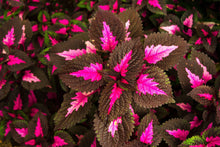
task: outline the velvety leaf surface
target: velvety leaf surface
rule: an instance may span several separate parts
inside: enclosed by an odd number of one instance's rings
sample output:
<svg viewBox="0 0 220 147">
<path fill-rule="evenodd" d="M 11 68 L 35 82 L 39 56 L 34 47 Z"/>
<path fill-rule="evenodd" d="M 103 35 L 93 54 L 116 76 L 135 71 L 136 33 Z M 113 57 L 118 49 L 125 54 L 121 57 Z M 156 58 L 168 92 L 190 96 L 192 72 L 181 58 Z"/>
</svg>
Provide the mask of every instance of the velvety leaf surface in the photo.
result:
<svg viewBox="0 0 220 147">
<path fill-rule="evenodd" d="M 30 90 L 40 89 L 45 87 L 48 86 L 49 86 L 49 82 L 47 76 L 45 74 L 40 68 L 36 67 L 32 67 L 32 68 L 25 70 L 22 78 L 22 82 L 21 83 L 24 88 Z"/>
<path fill-rule="evenodd" d="M 171 86 L 166 74 L 159 68 L 155 66 L 152 66 L 147 69 L 138 77 L 137 84 L 137 90 L 134 94 L 134 101 L 139 105 L 146 108 L 154 108 L 162 105 L 165 104 L 174 102 L 172 94 Z"/>
<path fill-rule="evenodd" d="M 186 53 L 188 46 L 187 42 L 183 40 L 184 39 L 180 37 L 175 35 L 170 35 L 167 33 L 152 33 L 154 34 L 150 34 L 147 38 L 146 37 L 144 42 L 145 54 L 145 60 L 152 64 L 152 63 L 156 65 L 162 69 L 167 70 L 177 64 L 184 55 Z"/>
<path fill-rule="evenodd" d="M 9 70 L 14 72 L 17 71 L 21 70 L 30 66 L 33 64 L 31 60 L 25 52 L 18 50 L 11 50 L 9 55 L 8 56 L 8 63 L 7 61 L 8 68 Z"/>
<path fill-rule="evenodd" d="M 133 131 L 134 126 L 134 122 L 133 118 L 130 113 L 129 111 L 128 113 L 111 121 L 106 119 L 102 120 L 103 119 L 99 118 L 97 114 L 95 114 L 94 125 L 96 136 L 101 146 L 110 146 L 114 147 L 119 146 L 123 146 L 129 139 Z M 110 130 L 109 132 L 111 124 L 112 125 L 114 125 L 115 129 L 114 136 L 113 138 Z M 114 123 L 111 122 L 116 121 L 117 123 L 112 124 Z M 118 120 L 118 123 L 117 121 L 115 120 Z"/>
<path fill-rule="evenodd" d="M 64 95 L 64 100 L 62 104 L 61 103 L 61 107 L 58 111 L 54 118 L 55 124 L 55 130 L 69 128 L 73 126 L 81 120 L 89 112 L 91 107 L 91 103 L 89 99 L 88 101 L 88 97 L 85 93 L 77 92 L 76 94 L 72 93 L 68 93 Z M 83 100 L 85 101 L 82 101 Z M 82 102 L 79 102 L 80 101 Z"/>
<path fill-rule="evenodd" d="M 116 118 L 123 115 L 128 111 L 129 105 L 130 103 L 131 105 L 131 99 L 132 95 L 130 91 L 125 90 L 121 88 L 115 83 L 109 83 L 104 89 L 101 94 L 101 96 L 99 99 L 99 117 L 103 119 L 107 117 L 111 120 L 114 118 Z"/>
<path fill-rule="evenodd" d="M 213 102 L 215 96 L 215 92 L 213 88 L 208 86 L 203 85 L 195 88 L 189 93 L 187 94 L 190 96 L 195 100 L 201 104 L 204 105 L 211 105 Z"/>
<path fill-rule="evenodd" d="M 188 122 L 186 120 L 178 118 L 179 119 L 171 119 L 162 124 L 163 131 L 162 136 L 163 134 L 163 139 L 167 142 L 169 146 L 176 146 L 180 144 L 183 140 L 182 141 L 182 137 L 185 139 L 188 135 L 190 128 L 190 126 Z M 173 133 L 170 133 L 169 132 L 170 129 Z M 184 133 L 186 134 L 182 133 L 185 132 L 188 131 L 188 133 Z M 181 130 L 179 133 L 178 130 Z M 176 133 L 173 132 L 178 132 Z"/>
<path fill-rule="evenodd" d="M 7 95 L 10 90 L 10 86 L 9 82 L 8 82 L 4 79 L 3 78 L 0 82 L 0 100 L 4 99 Z"/>
<path fill-rule="evenodd" d="M 124 41 L 125 37 L 125 30 L 124 26 L 117 16 L 110 12 L 99 9 L 96 14 L 94 18 L 93 17 L 90 25 L 89 34 L 89 35 L 92 42 L 98 50 L 110 51 L 114 50 L 117 44 L 120 44 L 121 41 Z"/>
<path fill-rule="evenodd" d="M 54 135 L 54 144 L 53 142 L 52 147 L 62 146 L 65 147 L 69 147 L 74 146 L 74 142 L 71 136 L 67 132 L 60 130 L 58 131 L 56 131 Z"/>
<path fill-rule="evenodd" d="M 166 2 L 163 0 L 148 0 L 147 3 L 147 7 L 150 11 L 154 13 L 166 15 L 167 11 L 166 10 Z"/>
<path fill-rule="evenodd" d="M 135 9 L 126 9 L 128 10 L 124 11 L 118 15 L 120 19 L 123 23 L 125 26 L 126 32 L 127 30 L 126 34 L 127 33 L 126 37 L 128 38 L 131 37 L 129 38 L 134 38 L 141 37 L 143 34 L 143 30 L 142 32 L 143 26 L 142 28 L 142 23 L 141 19 L 139 15 L 136 11 Z M 129 20 L 129 24 L 128 22 Z"/>
<path fill-rule="evenodd" d="M 181 143 L 180 147 L 183 147 L 191 145 L 191 146 L 196 145 L 200 146 L 198 145 L 204 145 L 205 143 L 204 139 L 200 136 L 194 136 L 192 137 L 187 139 L 183 142 Z"/>
<path fill-rule="evenodd" d="M 92 130 L 88 132 L 84 135 L 79 144 L 79 147 L 91 146 L 92 147 L 99 147 L 100 146 L 97 140 L 95 132 Z"/>
<path fill-rule="evenodd" d="M 103 80 L 101 72 L 103 68 L 102 64 L 102 60 L 100 56 L 95 54 L 86 54 L 74 60 L 68 61 L 65 62 L 61 70 L 62 74 L 59 75 L 59 76 L 64 83 L 69 87 L 72 89 L 76 89 L 76 90 L 88 92 L 94 90 L 98 89 L 103 83 Z"/>
<path fill-rule="evenodd" d="M 12 122 L 10 126 L 11 128 L 11 133 L 14 140 L 18 143 L 23 143 L 25 141 L 25 137 L 28 133 L 28 123 L 26 121 L 22 120 L 16 120 Z"/>
</svg>

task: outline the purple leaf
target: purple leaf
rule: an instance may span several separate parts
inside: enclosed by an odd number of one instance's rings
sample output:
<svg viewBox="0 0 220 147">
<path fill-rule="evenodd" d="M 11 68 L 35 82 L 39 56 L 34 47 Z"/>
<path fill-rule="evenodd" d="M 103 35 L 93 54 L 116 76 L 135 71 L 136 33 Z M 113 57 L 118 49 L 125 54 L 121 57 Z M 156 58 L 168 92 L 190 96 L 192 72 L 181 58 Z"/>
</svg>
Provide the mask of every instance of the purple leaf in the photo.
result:
<svg viewBox="0 0 220 147">
<path fill-rule="evenodd" d="M 163 59 L 162 58 L 169 56 L 169 54 L 173 51 L 179 47 L 174 45 L 170 46 L 163 46 L 159 44 L 159 45 L 156 46 L 152 45 L 150 46 L 152 47 L 146 46 L 145 51 L 145 56 L 144 61 L 145 59 L 148 63 L 155 64 L 159 61 Z"/>
<path fill-rule="evenodd" d="M 16 98 L 16 100 L 14 100 L 14 105 L 13 110 L 22 110 L 22 101 L 20 97 L 20 92 Z"/>
<path fill-rule="evenodd" d="M 28 133 L 28 128 L 15 128 L 15 130 L 21 137 L 25 137 Z"/>
<path fill-rule="evenodd" d="M 214 95 L 212 95 L 208 93 L 202 93 L 200 94 L 196 94 L 199 95 L 201 97 L 203 97 L 208 100 L 211 101 L 213 96 Z"/>
<path fill-rule="evenodd" d="M 220 137 L 218 136 L 214 137 L 212 136 L 210 137 L 206 137 L 206 141 L 208 142 L 207 147 L 213 147 L 217 145 L 220 145 Z"/>
<path fill-rule="evenodd" d="M 145 96 L 147 92 L 148 94 L 152 95 L 156 94 L 159 95 L 167 95 L 164 91 L 158 88 L 157 85 L 159 85 L 159 83 L 152 81 L 155 79 L 153 78 L 148 78 L 146 77 L 150 74 L 141 74 L 138 79 L 137 82 L 138 85 L 137 85 L 139 92 L 140 90 L 139 94 L 139 96 L 142 92 Z"/>
<path fill-rule="evenodd" d="M 180 31 L 180 28 L 176 25 L 171 25 L 169 26 L 165 26 L 159 27 L 162 29 L 166 31 L 170 34 L 174 34 L 178 31 Z"/>
<path fill-rule="evenodd" d="M 122 123 L 122 119 L 123 118 L 119 117 L 118 118 L 112 121 L 111 122 L 108 128 L 108 132 L 110 132 L 112 137 L 114 137 L 115 133 L 116 130 L 117 132 L 118 128 L 118 124 L 120 123 L 121 124 Z"/>
<path fill-rule="evenodd" d="M 190 28 L 192 28 L 193 22 L 193 14 L 192 14 L 188 16 L 183 22 L 184 25 Z"/>
<path fill-rule="evenodd" d="M 60 52 L 62 53 L 55 53 L 58 55 L 65 58 L 65 60 L 70 60 L 74 59 L 79 56 L 83 56 L 81 55 L 86 54 L 86 50 L 84 49 L 80 50 L 82 49 L 73 50 L 75 49 L 69 49 L 71 50 Z"/>
<path fill-rule="evenodd" d="M 190 123 L 190 130 L 196 127 L 200 126 L 203 121 L 203 120 L 200 121 L 197 116 L 195 116 L 192 121 L 188 122 Z"/>
<path fill-rule="evenodd" d="M 103 25 L 103 29 L 102 31 L 103 37 L 100 38 L 103 44 L 101 44 L 102 48 L 104 51 L 108 51 L 112 52 L 112 49 L 113 51 L 118 43 L 117 39 L 116 41 L 116 36 L 113 36 L 113 34 L 110 29 L 109 24 L 108 26 L 104 20 Z"/>
<path fill-rule="evenodd" d="M 148 0 L 148 2 L 151 6 L 159 8 L 161 11 L 162 9 L 162 8 L 158 1 L 159 0 Z"/>
<path fill-rule="evenodd" d="M 57 147 L 61 146 L 68 145 L 68 143 L 66 143 L 64 139 L 63 139 L 58 136 L 54 136 L 54 144 L 53 142 L 52 147 Z"/>
<path fill-rule="evenodd" d="M 110 97 L 110 103 L 109 106 L 110 104 L 108 111 L 108 115 L 110 112 L 112 107 L 117 99 L 119 99 L 122 93 L 123 89 L 119 87 L 118 88 L 116 82 L 113 86 L 113 88 L 111 92 L 113 93 L 111 93 L 109 99 Z"/>
<path fill-rule="evenodd" d="M 14 32 L 14 28 L 13 26 L 9 32 L 8 30 L 8 34 L 4 37 L 6 38 L 3 38 L 3 44 L 8 46 L 9 49 L 11 45 L 12 46 L 14 43 L 15 39 L 14 35 L 15 37 Z"/>
<path fill-rule="evenodd" d="M 0 82 L 0 91 L 6 83 L 7 81 L 4 79 L 3 78 Z"/>
<path fill-rule="evenodd" d="M 199 76 L 198 76 L 193 73 L 187 68 L 185 68 L 186 71 L 188 75 L 186 76 L 189 78 L 191 85 L 192 83 L 191 87 L 194 88 L 198 87 L 199 86 L 203 85 L 204 81 L 204 80 L 199 78 Z"/>
<path fill-rule="evenodd" d="M 104 69 L 103 68 L 102 64 L 98 63 L 94 64 L 92 63 L 91 62 L 90 67 L 84 67 L 84 69 L 82 70 L 76 71 L 78 72 L 73 72 L 68 75 L 70 75 L 78 77 L 83 77 L 84 79 L 85 80 L 89 80 L 90 78 L 92 82 L 95 81 L 100 81 L 102 79 L 102 75 L 97 71 Z"/>
<path fill-rule="evenodd" d="M 176 105 L 180 107 L 182 110 L 186 110 L 187 112 L 191 112 L 191 105 L 188 103 L 184 104 L 186 103 L 176 103 Z"/>
<path fill-rule="evenodd" d="M 66 117 L 70 114 L 75 110 L 75 111 L 79 111 L 78 110 L 80 106 L 84 107 L 82 106 L 86 105 L 84 104 L 88 102 L 88 94 L 85 94 L 81 92 L 77 92 L 75 97 L 74 97 L 70 99 L 76 100 L 70 103 L 71 105 L 72 106 L 67 109 L 67 114 L 64 116 Z"/>
<path fill-rule="evenodd" d="M 152 144 L 153 142 L 153 120 L 151 120 L 151 121 L 148 125 L 148 126 L 142 134 L 140 138 L 140 141 L 147 144 Z"/>
<path fill-rule="evenodd" d="M 129 65 L 128 63 L 131 59 L 132 51 L 131 49 L 124 57 L 121 61 L 121 63 L 120 64 L 116 63 L 118 64 L 114 67 L 114 69 L 116 72 L 120 72 L 121 76 L 125 77 L 126 76 L 126 72 L 129 71 L 127 69 Z"/>
<path fill-rule="evenodd" d="M 37 123 L 35 130 L 35 133 L 34 133 L 36 137 L 40 137 L 39 136 L 43 137 L 44 136 L 43 133 L 41 124 L 40 119 L 38 116 Z"/>
<path fill-rule="evenodd" d="M 189 133 L 189 131 L 188 130 L 184 130 L 179 129 L 175 130 L 166 130 L 167 134 L 168 132 L 170 136 L 171 135 L 175 137 L 176 138 L 180 139 L 181 140 L 185 140 L 187 137 Z"/>
<path fill-rule="evenodd" d="M 9 60 L 7 63 L 7 64 L 11 66 L 17 64 L 26 63 L 26 62 L 19 58 L 14 56 L 15 55 L 10 55 L 8 56 Z"/>
<path fill-rule="evenodd" d="M 33 139 L 30 140 L 25 142 L 25 145 L 35 145 L 35 140 Z"/>
<path fill-rule="evenodd" d="M 33 82 L 40 82 L 41 80 L 32 73 L 31 74 L 31 70 L 27 70 L 26 69 L 25 74 L 22 78 L 22 80 L 30 83 Z"/>
</svg>

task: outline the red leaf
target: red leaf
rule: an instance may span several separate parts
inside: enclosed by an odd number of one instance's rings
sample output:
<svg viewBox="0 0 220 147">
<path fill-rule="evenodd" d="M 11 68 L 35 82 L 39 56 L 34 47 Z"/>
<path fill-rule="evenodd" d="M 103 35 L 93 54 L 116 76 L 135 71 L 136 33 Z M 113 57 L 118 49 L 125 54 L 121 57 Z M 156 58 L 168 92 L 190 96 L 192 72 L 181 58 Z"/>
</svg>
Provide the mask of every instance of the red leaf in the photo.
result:
<svg viewBox="0 0 220 147">
<path fill-rule="evenodd" d="M 86 105 L 84 104 L 88 102 L 88 94 L 83 93 L 79 92 L 77 92 L 75 97 L 74 97 L 70 99 L 76 100 L 70 103 L 71 105 L 72 106 L 67 109 L 67 114 L 64 116 L 66 117 L 70 114 L 75 110 L 75 111 L 79 111 L 78 110 L 80 106 L 84 107 L 82 106 Z"/>
<path fill-rule="evenodd" d="M 92 63 L 91 62 L 90 67 L 84 67 L 84 69 L 82 70 L 76 71 L 78 72 L 73 72 L 68 75 L 70 75 L 78 77 L 83 77 L 84 79 L 85 80 L 89 80 L 90 78 L 92 82 L 95 81 L 100 81 L 102 77 L 102 76 L 98 71 L 98 70 L 102 70 L 103 69 L 102 64 L 98 63 L 94 64 Z"/>
<path fill-rule="evenodd" d="M 148 125 L 148 126 L 142 134 L 140 138 L 140 141 L 147 144 L 152 144 L 153 140 L 153 120 L 151 120 L 151 121 Z"/>
<path fill-rule="evenodd" d="M 102 31 L 103 37 L 100 38 L 103 44 L 101 44 L 103 50 L 112 52 L 112 49 L 113 51 L 118 43 L 118 41 L 117 41 L 115 36 L 113 36 L 113 34 L 110 29 L 109 24 L 108 26 L 104 20 L 103 25 L 103 29 Z"/>
<path fill-rule="evenodd" d="M 159 85 L 159 83 L 152 81 L 155 79 L 153 78 L 148 78 L 146 77 L 150 74 L 142 74 L 138 77 L 140 78 L 137 80 L 138 87 L 137 85 L 139 92 L 140 90 L 139 94 L 142 93 L 145 95 L 147 94 L 145 93 L 149 93 L 151 95 L 155 94 L 160 95 L 160 94 L 163 95 L 167 95 L 164 91 L 158 88 L 157 85 Z"/>
<path fill-rule="evenodd" d="M 150 46 L 146 46 L 145 51 L 145 56 L 144 61 L 145 59 L 148 63 L 155 64 L 159 61 L 163 59 L 162 58 L 169 56 L 169 54 L 173 51 L 179 47 L 175 45 L 169 46 L 164 46 L 159 44 L 159 45 L 156 46 L 152 45 L 149 47 Z"/>
</svg>

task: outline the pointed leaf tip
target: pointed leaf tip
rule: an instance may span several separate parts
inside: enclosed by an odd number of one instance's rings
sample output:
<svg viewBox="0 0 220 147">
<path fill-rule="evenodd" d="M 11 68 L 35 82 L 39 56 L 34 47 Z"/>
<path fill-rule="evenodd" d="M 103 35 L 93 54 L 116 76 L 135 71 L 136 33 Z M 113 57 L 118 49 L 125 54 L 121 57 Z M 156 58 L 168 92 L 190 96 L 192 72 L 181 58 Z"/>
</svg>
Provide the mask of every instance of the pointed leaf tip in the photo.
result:
<svg viewBox="0 0 220 147">
<path fill-rule="evenodd" d="M 15 128 L 15 130 L 21 137 L 25 137 L 28 133 L 28 128 Z"/>
<path fill-rule="evenodd" d="M 15 40 L 14 28 L 13 26 L 9 32 L 8 30 L 8 34 L 4 37 L 6 38 L 3 38 L 3 44 L 8 46 L 9 49 L 11 45 L 12 46 L 13 45 Z"/>
<path fill-rule="evenodd" d="M 191 85 L 192 88 L 195 88 L 199 86 L 203 85 L 204 81 L 204 80 L 199 78 L 199 76 L 198 76 L 193 73 L 187 68 L 185 68 L 185 72 L 186 71 L 188 75 L 186 76 L 189 78 Z"/>
<path fill-rule="evenodd" d="M 123 118 L 119 117 L 118 118 L 112 121 L 111 122 L 108 128 L 108 132 L 110 132 L 112 137 L 114 137 L 115 133 L 116 130 L 117 132 L 118 128 L 118 124 L 120 123 L 121 124 L 122 123 L 122 119 Z"/>
<path fill-rule="evenodd" d="M 142 134 L 140 138 L 140 141 L 147 144 L 152 144 L 153 142 L 153 120 L 151 120 L 151 121 L 148 125 L 148 126 Z"/>
<path fill-rule="evenodd" d="M 148 2 L 151 6 L 159 8 L 161 11 L 162 9 L 161 5 L 160 5 L 158 0 L 148 0 Z"/>
<path fill-rule="evenodd" d="M 40 137 L 38 136 L 44 137 L 44 136 L 41 124 L 40 118 L 38 117 L 35 130 L 35 133 L 34 133 L 36 137 Z"/>
<path fill-rule="evenodd" d="M 54 136 L 54 144 L 53 142 L 52 147 L 57 147 L 61 146 L 68 145 L 68 143 L 66 143 L 64 139 L 63 139 L 58 136 Z"/>
<path fill-rule="evenodd" d="M 166 130 L 167 133 L 175 137 L 176 138 L 180 139 L 181 140 L 185 140 L 187 137 L 189 133 L 189 131 L 188 130 L 184 130 L 178 129 L 176 130 Z"/>
<path fill-rule="evenodd" d="M 25 74 L 22 79 L 22 80 L 30 83 L 33 82 L 40 82 L 41 80 L 32 73 L 31 74 L 31 70 L 27 70 L 26 69 Z"/>
<path fill-rule="evenodd" d="M 10 67 L 11 66 L 16 64 L 27 63 L 18 57 L 13 56 L 15 55 L 10 55 L 8 56 L 9 60 L 7 63 Z"/>
<path fill-rule="evenodd" d="M 86 50 L 84 49 L 79 49 L 75 50 L 71 49 L 68 51 L 64 51 L 60 53 L 55 53 L 58 55 L 65 58 L 65 60 L 70 60 L 74 59 L 79 56 L 83 56 L 81 55 L 86 54 Z"/>
</svg>

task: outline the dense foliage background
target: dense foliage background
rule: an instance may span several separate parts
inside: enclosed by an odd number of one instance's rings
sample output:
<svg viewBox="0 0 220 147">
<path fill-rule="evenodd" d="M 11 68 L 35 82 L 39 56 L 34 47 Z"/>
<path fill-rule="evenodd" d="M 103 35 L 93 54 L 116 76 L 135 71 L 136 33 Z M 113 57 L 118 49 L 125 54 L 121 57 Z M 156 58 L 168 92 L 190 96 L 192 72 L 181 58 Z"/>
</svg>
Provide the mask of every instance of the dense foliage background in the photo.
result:
<svg viewBox="0 0 220 147">
<path fill-rule="evenodd" d="M 49 0 L 0 0 L 0 146 L 54 146 L 89 146 L 93 147 L 100 146 L 176 146 L 205 147 L 220 146 L 220 65 L 219 61 L 220 55 L 220 1 L 216 0 L 102 0 Z"/>
</svg>

